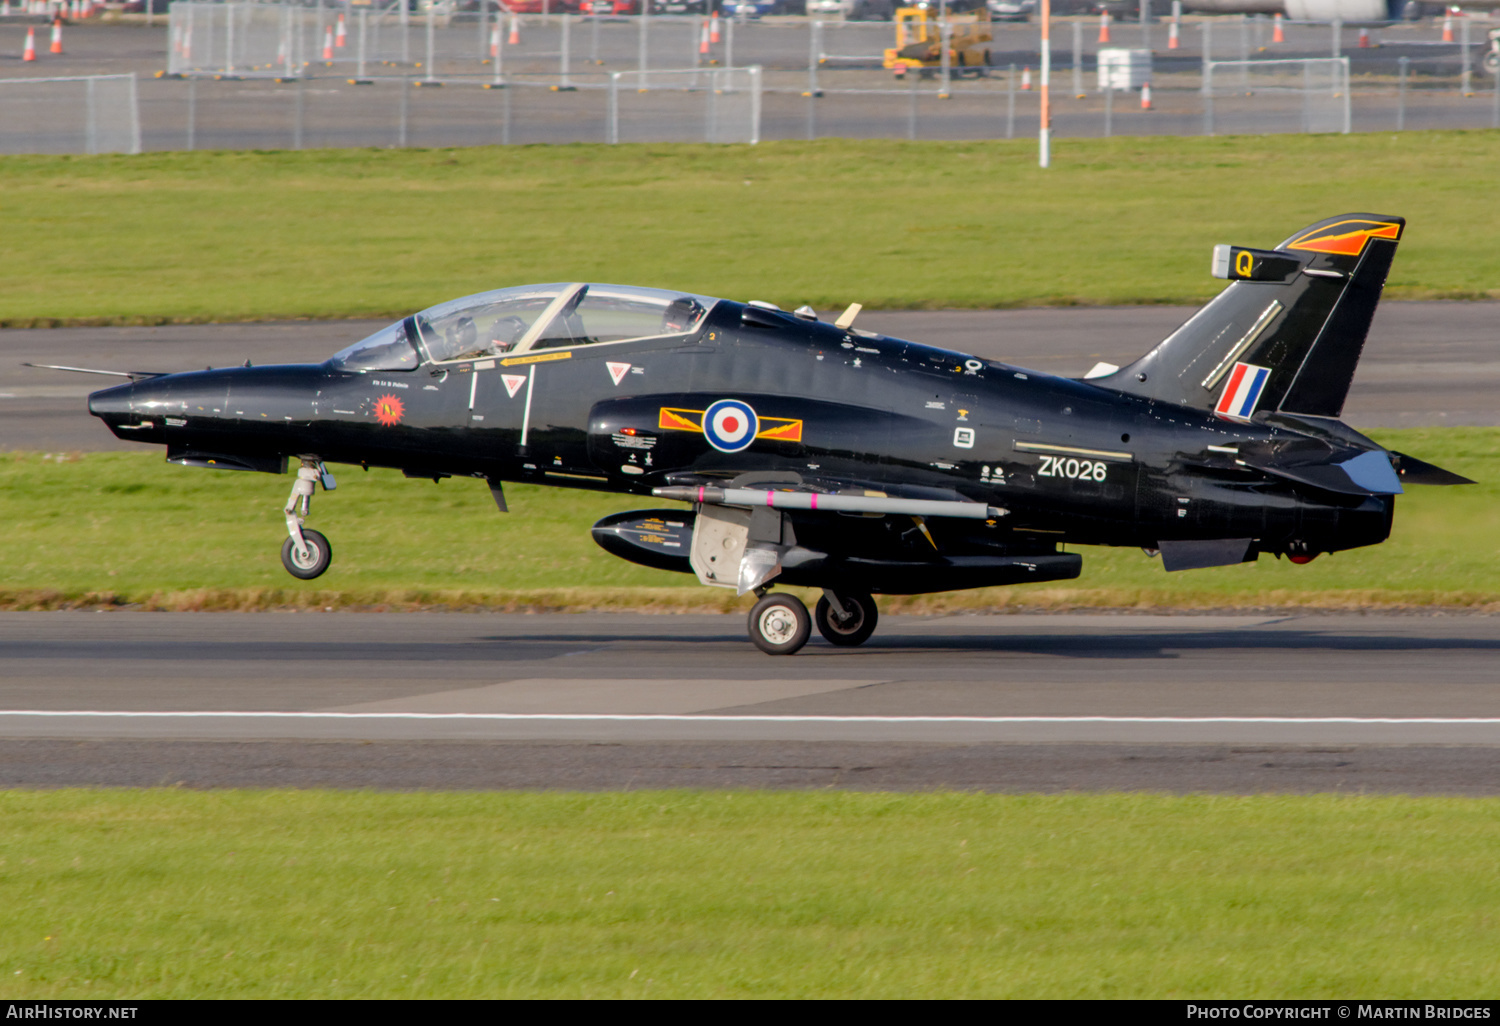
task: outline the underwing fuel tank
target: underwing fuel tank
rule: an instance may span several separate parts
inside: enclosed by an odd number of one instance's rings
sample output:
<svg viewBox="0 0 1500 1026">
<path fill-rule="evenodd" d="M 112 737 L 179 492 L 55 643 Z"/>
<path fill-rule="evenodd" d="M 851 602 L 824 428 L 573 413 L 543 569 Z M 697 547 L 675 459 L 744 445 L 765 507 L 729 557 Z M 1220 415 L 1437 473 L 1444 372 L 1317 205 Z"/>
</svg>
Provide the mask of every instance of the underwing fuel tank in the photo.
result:
<svg viewBox="0 0 1500 1026">
<path fill-rule="evenodd" d="M 934 581 L 956 582 L 969 588 L 1077 578 L 1081 572 L 1081 557 L 1076 554 L 1044 551 L 944 556 L 935 554 L 929 559 L 831 557 L 825 552 L 794 545 L 773 546 L 784 562 L 780 578 L 782 583 L 819 588 L 828 567 L 836 565 L 843 578 L 855 582 L 875 593 L 912 594 L 933 590 Z M 656 509 L 617 513 L 597 521 L 591 532 L 596 543 L 613 555 L 641 565 L 682 573 L 695 573 L 690 560 L 698 517 L 693 511 Z M 734 557 L 738 561 L 746 540 L 742 533 Z"/>
<path fill-rule="evenodd" d="M 679 509 L 631 510 L 607 516 L 596 523 L 590 531 L 595 542 L 608 552 L 627 561 L 659 569 L 692 574 L 689 557 L 696 514 Z"/>
</svg>

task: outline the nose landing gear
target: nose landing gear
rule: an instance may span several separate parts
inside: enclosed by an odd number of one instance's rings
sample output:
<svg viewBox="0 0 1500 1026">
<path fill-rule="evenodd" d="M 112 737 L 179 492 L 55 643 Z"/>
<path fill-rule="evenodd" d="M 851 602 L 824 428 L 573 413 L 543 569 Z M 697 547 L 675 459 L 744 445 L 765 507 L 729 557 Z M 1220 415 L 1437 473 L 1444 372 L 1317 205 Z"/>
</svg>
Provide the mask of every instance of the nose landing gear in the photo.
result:
<svg viewBox="0 0 1500 1026">
<path fill-rule="evenodd" d="M 281 557 L 284 568 L 293 576 L 305 580 L 315 579 L 326 571 L 331 562 L 331 547 L 326 537 L 319 532 L 303 526 L 310 511 L 311 499 L 320 481 L 326 491 L 336 489 L 336 481 L 322 462 L 315 457 L 303 457 L 284 512 L 289 536 L 282 546 Z"/>
</svg>

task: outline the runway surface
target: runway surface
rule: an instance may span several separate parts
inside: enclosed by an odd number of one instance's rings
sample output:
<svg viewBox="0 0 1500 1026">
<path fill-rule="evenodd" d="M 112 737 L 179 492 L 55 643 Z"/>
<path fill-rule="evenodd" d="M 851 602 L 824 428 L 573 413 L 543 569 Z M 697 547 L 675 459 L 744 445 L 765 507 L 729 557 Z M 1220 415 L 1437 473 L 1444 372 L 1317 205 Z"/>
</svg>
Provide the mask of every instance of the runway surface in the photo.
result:
<svg viewBox="0 0 1500 1026">
<path fill-rule="evenodd" d="M 130 328 L 79 328 L 0 331 L 0 446 L 10 449 L 95 450 L 140 448 L 116 439 L 85 411 L 87 393 L 112 383 L 109 378 L 25 368 L 27 362 L 125 370 L 175 371 L 244 363 L 317 362 L 384 325 L 381 321 L 337 321 Z M 1494 398 L 1500 383 L 1500 303 L 1390 303 L 1380 305 L 1349 398 L 1344 417 L 1358 428 L 1500 424 L 1500 405 Z M 1099 360 L 1123 364 L 1145 353 L 1187 318 L 1193 307 L 1144 307 L 1033 309 L 990 311 L 872 311 L 861 315 L 858 326 L 1052 373 L 1082 376 Z"/>
<path fill-rule="evenodd" d="M 611 615 L 31 613 L 0 616 L 0 786 L 101 785 L 459 787 L 826 786 L 1032 790 L 1136 788 L 1183 791 L 1382 791 L 1500 794 L 1500 619 L 1483 617 L 1317 616 L 892 616 L 868 646 L 847 652 L 816 641 L 795 658 L 766 657 L 749 646 L 740 617 Z"/>
</svg>

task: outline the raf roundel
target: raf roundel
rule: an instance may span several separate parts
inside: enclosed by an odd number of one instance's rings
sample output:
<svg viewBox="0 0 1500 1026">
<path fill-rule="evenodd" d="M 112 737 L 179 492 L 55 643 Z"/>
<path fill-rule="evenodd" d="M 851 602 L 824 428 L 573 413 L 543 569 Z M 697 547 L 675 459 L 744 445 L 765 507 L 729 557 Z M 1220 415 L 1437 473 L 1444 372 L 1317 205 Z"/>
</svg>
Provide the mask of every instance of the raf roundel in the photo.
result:
<svg viewBox="0 0 1500 1026">
<path fill-rule="evenodd" d="M 724 399 L 713 403 L 705 412 L 703 420 L 703 431 L 710 445 L 719 451 L 728 452 L 738 452 L 748 447 L 757 435 L 759 428 L 758 416 L 748 404 L 738 400 Z"/>
</svg>

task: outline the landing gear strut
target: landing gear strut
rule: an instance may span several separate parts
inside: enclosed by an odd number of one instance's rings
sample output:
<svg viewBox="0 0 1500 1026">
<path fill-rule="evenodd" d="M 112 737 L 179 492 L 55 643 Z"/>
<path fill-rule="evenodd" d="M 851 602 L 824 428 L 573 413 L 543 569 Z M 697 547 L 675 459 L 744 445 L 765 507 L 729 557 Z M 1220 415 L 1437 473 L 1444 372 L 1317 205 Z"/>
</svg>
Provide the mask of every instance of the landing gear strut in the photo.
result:
<svg viewBox="0 0 1500 1026">
<path fill-rule="evenodd" d="M 761 598 L 751 610 L 748 620 L 749 634 L 753 643 L 764 652 L 777 655 L 791 655 L 805 645 L 811 633 L 811 620 L 805 605 L 793 595 L 772 593 Z"/>
<path fill-rule="evenodd" d="M 819 633 L 834 646 L 853 647 L 862 644 L 873 634 L 878 622 L 878 611 L 872 596 L 866 593 L 841 594 L 825 589 L 815 608 L 814 617 Z"/>
<path fill-rule="evenodd" d="M 325 491 L 337 488 L 334 477 L 317 457 L 302 457 L 296 480 L 284 510 L 289 537 L 282 545 L 281 558 L 285 569 L 296 578 L 307 580 L 314 579 L 326 571 L 331 562 L 331 547 L 326 537 L 319 532 L 302 526 L 310 511 L 311 499 L 319 481 L 323 484 Z"/>
</svg>

